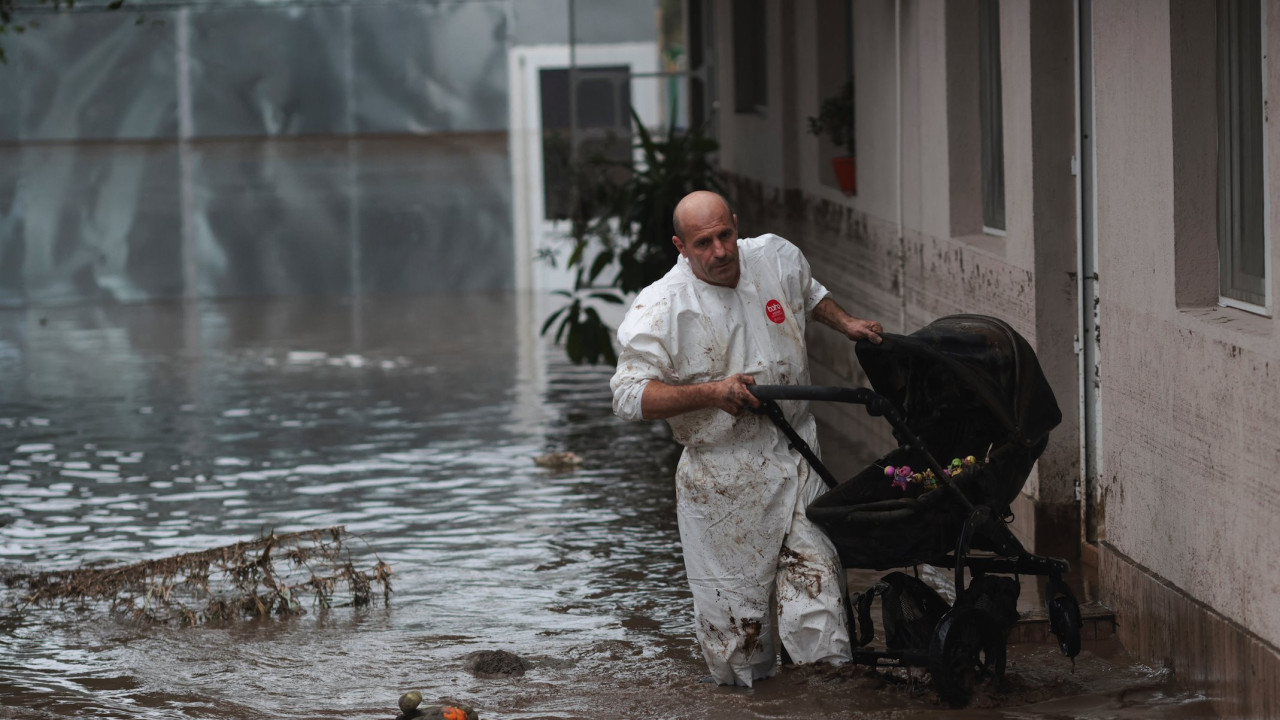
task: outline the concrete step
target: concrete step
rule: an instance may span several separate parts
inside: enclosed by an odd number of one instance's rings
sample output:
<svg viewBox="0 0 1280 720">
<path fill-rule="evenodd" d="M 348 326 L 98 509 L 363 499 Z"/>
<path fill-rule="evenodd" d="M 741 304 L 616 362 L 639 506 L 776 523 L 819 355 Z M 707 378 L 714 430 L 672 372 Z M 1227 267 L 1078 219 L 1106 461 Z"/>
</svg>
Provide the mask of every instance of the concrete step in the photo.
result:
<svg viewBox="0 0 1280 720">
<path fill-rule="evenodd" d="M 1007 643 L 1044 644 L 1057 644 L 1057 638 L 1051 633 L 1047 611 L 1042 607 L 1022 611 L 1020 618 L 1010 630 Z M 1095 601 L 1087 601 L 1080 604 L 1082 620 L 1081 635 L 1082 643 L 1110 639 L 1115 635 L 1115 615 L 1112 610 Z"/>
</svg>

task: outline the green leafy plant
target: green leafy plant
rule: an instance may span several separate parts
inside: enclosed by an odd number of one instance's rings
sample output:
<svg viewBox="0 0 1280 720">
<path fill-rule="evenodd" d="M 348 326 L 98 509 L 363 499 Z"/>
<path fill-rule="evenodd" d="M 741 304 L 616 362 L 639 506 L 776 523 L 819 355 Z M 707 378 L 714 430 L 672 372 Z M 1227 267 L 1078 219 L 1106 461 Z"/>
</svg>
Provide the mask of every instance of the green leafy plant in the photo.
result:
<svg viewBox="0 0 1280 720">
<path fill-rule="evenodd" d="M 819 137 L 826 135 L 835 145 L 847 149 L 850 155 L 854 154 L 855 122 L 854 95 L 854 83 L 852 77 L 846 81 L 840 93 L 826 98 L 821 103 L 818 116 L 810 116 L 808 120 L 810 133 Z"/>
<path fill-rule="evenodd" d="M 556 292 L 568 301 L 548 317 L 541 328 L 543 336 L 555 328 L 555 342 L 564 344 L 568 356 L 574 363 L 616 363 L 612 331 L 599 314 L 594 303 L 625 304 L 624 296 L 642 289 L 669 271 L 679 254 L 671 240 L 674 233 L 671 214 L 679 200 L 694 190 L 705 189 L 725 193 L 725 187 L 713 160 L 719 144 L 698 130 L 682 132 L 672 123 L 664 137 L 654 137 L 631 110 L 642 160 L 636 167 L 595 156 L 572 163 L 569 172 L 572 194 L 569 233 L 572 246 L 566 266 L 575 269 L 573 290 Z M 605 281 L 606 271 L 613 271 L 612 277 Z"/>
</svg>

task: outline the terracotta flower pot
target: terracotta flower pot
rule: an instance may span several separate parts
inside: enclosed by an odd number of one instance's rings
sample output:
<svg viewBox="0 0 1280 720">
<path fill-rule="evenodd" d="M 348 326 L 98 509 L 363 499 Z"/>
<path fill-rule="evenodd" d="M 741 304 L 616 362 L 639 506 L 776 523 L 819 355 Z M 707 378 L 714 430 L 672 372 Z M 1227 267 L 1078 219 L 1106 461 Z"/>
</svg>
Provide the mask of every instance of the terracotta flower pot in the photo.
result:
<svg viewBox="0 0 1280 720">
<path fill-rule="evenodd" d="M 856 156 L 832 157 L 832 164 L 835 175 L 842 191 L 847 195 L 856 195 L 857 185 Z"/>
</svg>

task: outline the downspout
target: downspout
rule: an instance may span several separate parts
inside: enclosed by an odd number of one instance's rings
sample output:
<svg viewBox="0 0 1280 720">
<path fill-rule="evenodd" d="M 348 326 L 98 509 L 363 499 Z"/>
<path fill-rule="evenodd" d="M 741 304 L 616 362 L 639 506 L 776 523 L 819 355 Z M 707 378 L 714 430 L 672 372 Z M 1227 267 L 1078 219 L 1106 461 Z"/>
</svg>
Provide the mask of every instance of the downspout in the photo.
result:
<svg viewBox="0 0 1280 720">
<path fill-rule="evenodd" d="M 897 238 L 898 242 L 899 264 L 898 271 L 900 303 L 899 329 L 902 334 L 907 333 L 906 267 L 906 251 L 904 234 L 903 191 L 903 134 L 901 44 L 901 0 L 895 0 L 895 80 L 896 102 L 896 141 L 897 145 L 896 164 Z"/>
</svg>

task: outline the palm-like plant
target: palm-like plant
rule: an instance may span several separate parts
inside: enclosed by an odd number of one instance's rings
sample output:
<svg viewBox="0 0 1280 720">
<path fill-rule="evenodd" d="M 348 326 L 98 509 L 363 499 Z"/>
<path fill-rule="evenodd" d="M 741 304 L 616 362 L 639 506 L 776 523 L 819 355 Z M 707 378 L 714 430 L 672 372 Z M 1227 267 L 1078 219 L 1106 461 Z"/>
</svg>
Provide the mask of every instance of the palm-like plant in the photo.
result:
<svg viewBox="0 0 1280 720">
<path fill-rule="evenodd" d="M 719 144 L 698 130 L 682 132 L 672 123 L 664 138 L 656 138 L 646 129 L 633 109 L 632 113 L 643 161 L 628 173 L 615 172 L 622 164 L 597 157 L 584 160 L 569 170 L 574 195 L 570 215 L 570 236 L 574 243 L 567 264 L 576 270 L 573 291 L 555 291 L 569 301 L 550 315 L 541 329 L 544 335 L 556 326 L 555 341 L 564 344 L 569 358 L 576 363 L 616 362 L 612 332 L 593 306 L 595 302 L 623 304 L 625 295 L 641 290 L 670 270 L 679 254 L 671 241 L 674 231 L 671 214 L 677 202 L 688 193 L 702 188 L 724 193 L 724 184 L 713 162 Z M 601 277 L 611 266 L 618 269 L 607 283 Z M 594 248 L 594 255 L 588 263 L 587 252 Z"/>
</svg>

